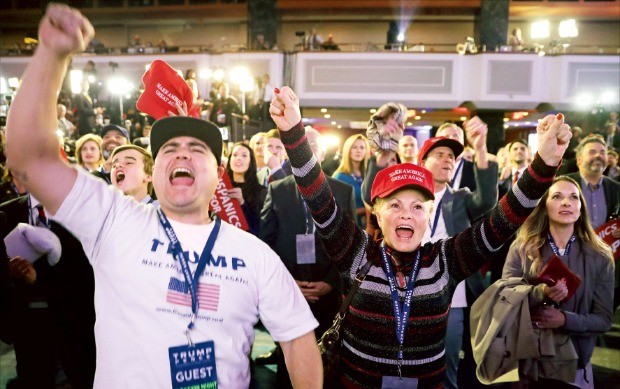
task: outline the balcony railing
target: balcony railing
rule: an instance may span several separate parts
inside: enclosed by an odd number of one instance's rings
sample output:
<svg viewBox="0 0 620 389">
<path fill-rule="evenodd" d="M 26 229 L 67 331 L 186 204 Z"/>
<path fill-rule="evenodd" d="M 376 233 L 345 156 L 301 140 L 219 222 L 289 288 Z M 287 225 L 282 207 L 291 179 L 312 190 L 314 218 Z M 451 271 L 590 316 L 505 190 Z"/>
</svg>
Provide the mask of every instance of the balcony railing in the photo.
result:
<svg viewBox="0 0 620 389">
<path fill-rule="evenodd" d="M 155 46 L 129 47 L 90 47 L 85 54 L 106 55 L 129 55 L 178 54 L 221 53 L 250 51 L 244 43 L 232 44 L 227 43 L 216 47 L 209 45 L 191 45 L 159 47 Z M 374 42 L 358 42 L 356 43 L 341 43 L 318 50 L 315 52 L 328 53 L 346 52 L 351 53 L 390 52 L 425 53 L 456 53 L 458 43 L 425 43 L 421 42 L 416 44 L 389 44 Z M 513 51 L 510 46 L 502 46 L 495 52 L 506 53 L 526 53 L 550 55 L 573 55 L 577 54 L 590 55 L 609 55 L 620 54 L 620 47 L 614 46 L 588 45 L 575 45 L 559 42 L 552 42 L 547 46 L 529 46 L 519 51 Z M 6 47 L 0 47 L 0 56 L 31 56 L 36 45 L 15 45 Z M 282 52 L 307 52 L 301 44 L 297 44 L 292 50 L 278 50 Z M 487 53 L 486 47 L 478 45 L 475 53 L 466 52 L 466 55 Z"/>
</svg>

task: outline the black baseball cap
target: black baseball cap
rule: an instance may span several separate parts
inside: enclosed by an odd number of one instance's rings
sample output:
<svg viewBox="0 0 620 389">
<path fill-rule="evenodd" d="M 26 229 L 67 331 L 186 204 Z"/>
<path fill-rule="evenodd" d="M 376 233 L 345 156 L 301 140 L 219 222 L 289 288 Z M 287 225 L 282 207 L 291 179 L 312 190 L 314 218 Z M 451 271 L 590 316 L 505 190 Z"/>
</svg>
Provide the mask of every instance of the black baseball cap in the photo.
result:
<svg viewBox="0 0 620 389">
<path fill-rule="evenodd" d="M 186 136 L 193 137 L 202 141 L 208 146 L 215 157 L 218 165 L 220 165 L 223 145 L 222 136 L 218 127 L 211 122 L 197 118 L 181 116 L 175 116 L 171 117 L 166 117 L 158 120 L 153 124 L 150 135 L 150 144 L 153 157 L 155 159 L 161 146 L 171 139 L 177 137 Z"/>
</svg>

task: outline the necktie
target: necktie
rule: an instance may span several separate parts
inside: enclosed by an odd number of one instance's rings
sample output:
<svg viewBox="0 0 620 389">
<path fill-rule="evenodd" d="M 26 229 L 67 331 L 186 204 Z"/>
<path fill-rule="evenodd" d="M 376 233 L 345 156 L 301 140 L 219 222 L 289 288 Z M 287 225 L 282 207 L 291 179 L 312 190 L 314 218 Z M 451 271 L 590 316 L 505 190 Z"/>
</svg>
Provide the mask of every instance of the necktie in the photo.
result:
<svg viewBox="0 0 620 389">
<path fill-rule="evenodd" d="M 35 207 L 37 211 L 37 218 L 36 225 L 40 227 L 50 228 L 48 222 L 43 206 L 40 204 Z"/>
<path fill-rule="evenodd" d="M 513 185 L 518 181 L 520 174 L 521 173 L 517 170 L 514 175 L 512 181 Z"/>
</svg>

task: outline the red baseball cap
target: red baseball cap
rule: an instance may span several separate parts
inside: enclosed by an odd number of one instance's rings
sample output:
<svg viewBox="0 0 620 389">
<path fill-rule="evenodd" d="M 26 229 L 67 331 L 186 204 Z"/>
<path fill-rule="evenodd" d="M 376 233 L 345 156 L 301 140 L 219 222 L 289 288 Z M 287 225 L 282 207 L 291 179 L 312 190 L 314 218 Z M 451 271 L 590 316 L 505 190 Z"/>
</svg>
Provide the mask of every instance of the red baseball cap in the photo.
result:
<svg viewBox="0 0 620 389">
<path fill-rule="evenodd" d="M 429 199 L 434 199 L 434 183 L 432 173 L 421 166 L 409 163 L 403 163 L 388 167 L 380 171 L 376 176 L 373 183 L 371 191 L 371 202 L 373 205 L 377 197 L 383 198 L 404 187 L 411 187 L 421 192 Z"/>
<path fill-rule="evenodd" d="M 145 89 L 136 103 L 137 109 L 157 119 L 168 117 L 168 111 L 176 112 L 175 104 L 185 102 L 189 111 L 193 113 L 192 107 L 193 103 L 193 92 L 182 77 L 168 64 L 162 60 L 156 60 L 151 63 L 149 68 L 144 74 L 142 78 Z"/>
<path fill-rule="evenodd" d="M 429 152 L 435 148 L 444 146 L 450 148 L 454 153 L 455 159 L 464 151 L 464 146 L 458 141 L 450 138 L 442 137 L 435 137 L 427 140 L 424 143 L 418 154 L 418 161 L 423 161 L 426 157 Z"/>
</svg>

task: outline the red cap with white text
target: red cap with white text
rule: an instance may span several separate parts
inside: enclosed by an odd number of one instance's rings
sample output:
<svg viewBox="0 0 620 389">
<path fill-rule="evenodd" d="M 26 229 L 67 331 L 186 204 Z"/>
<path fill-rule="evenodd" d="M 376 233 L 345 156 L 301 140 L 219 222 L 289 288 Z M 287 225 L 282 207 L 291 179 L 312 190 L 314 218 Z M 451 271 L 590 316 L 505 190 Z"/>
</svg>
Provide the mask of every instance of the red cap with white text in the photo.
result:
<svg viewBox="0 0 620 389">
<path fill-rule="evenodd" d="M 373 183 L 371 191 L 371 202 L 373 205 L 377 197 L 383 198 L 402 188 L 410 187 L 423 193 L 429 199 L 434 199 L 434 183 L 432 173 L 423 167 L 414 164 L 406 163 L 391 166 L 379 171 Z"/>
<path fill-rule="evenodd" d="M 145 88 L 136 105 L 139 110 L 157 119 L 168 117 L 168 110 L 176 114 L 176 103 L 186 103 L 189 111 L 193 112 L 192 108 L 193 102 L 193 92 L 180 74 L 163 60 L 156 60 L 151 63 L 149 68 L 143 76 L 142 80 Z"/>
<path fill-rule="evenodd" d="M 453 152 L 456 159 L 464 150 L 464 146 L 458 141 L 450 138 L 444 137 L 434 137 L 425 141 L 423 145 L 418 154 L 418 161 L 422 161 L 426 158 L 428 153 L 432 150 L 438 147 L 446 147 L 450 148 Z"/>
</svg>

